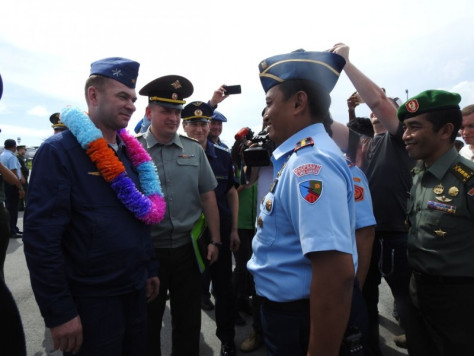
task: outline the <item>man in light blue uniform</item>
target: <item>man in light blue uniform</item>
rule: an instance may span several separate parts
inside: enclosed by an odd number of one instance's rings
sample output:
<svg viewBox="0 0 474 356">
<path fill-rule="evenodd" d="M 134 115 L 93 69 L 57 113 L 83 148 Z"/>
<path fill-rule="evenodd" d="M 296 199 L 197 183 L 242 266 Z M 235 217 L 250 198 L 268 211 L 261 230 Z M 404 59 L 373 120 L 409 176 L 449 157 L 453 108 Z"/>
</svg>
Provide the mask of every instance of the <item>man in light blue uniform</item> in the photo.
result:
<svg viewBox="0 0 474 356">
<path fill-rule="evenodd" d="M 273 153 L 274 180 L 260 207 L 260 214 L 257 220 L 257 232 L 252 244 L 253 254 L 247 266 L 254 277 L 257 294 L 263 298 L 261 311 L 263 332 L 269 355 L 304 355 L 308 354 L 338 355 L 349 318 L 355 272 L 357 268 L 357 252 L 354 233 L 355 229 L 354 193 L 353 176 L 340 150 L 326 132 L 324 125 L 329 118 L 330 94 L 346 61 L 340 56 L 325 52 L 308 52 L 299 50 L 292 53 L 274 56 L 263 61 L 259 64 L 261 82 L 266 94 L 266 110 L 264 118 L 270 137 L 278 146 Z"/>
</svg>

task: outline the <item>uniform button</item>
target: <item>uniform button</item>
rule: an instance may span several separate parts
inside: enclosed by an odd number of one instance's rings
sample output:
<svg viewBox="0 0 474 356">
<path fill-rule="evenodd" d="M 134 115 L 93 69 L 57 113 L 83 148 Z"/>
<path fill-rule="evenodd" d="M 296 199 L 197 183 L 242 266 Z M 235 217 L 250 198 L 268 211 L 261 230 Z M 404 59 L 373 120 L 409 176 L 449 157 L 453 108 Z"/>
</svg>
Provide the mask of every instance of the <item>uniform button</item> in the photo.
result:
<svg viewBox="0 0 474 356">
<path fill-rule="evenodd" d="M 257 225 L 261 228 L 263 227 L 263 220 L 260 216 L 257 221 Z"/>
</svg>

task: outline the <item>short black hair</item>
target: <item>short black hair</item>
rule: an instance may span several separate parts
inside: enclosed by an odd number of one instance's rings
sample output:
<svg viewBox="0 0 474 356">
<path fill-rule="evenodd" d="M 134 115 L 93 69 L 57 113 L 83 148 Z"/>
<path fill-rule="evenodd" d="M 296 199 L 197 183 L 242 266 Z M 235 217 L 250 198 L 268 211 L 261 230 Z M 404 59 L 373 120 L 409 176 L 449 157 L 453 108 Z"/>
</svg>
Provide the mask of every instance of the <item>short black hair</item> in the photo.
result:
<svg viewBox="0 0 474 356">
<path fill-rule="evenodd" d="M 351 120 L 347 123 L 347 127 L 360 134 L 369 137 L 374 137 L 374 131 L 373 126 L 369 118 L 363 117 L 357 117 L 352 120 Z"/>
<path fill-rule="evenodd" d="M 450 138 L 450 142 L 454 143 L 462 123 L 462 115 L 460 109 L 444 109 L 446 110 L 441 110 L 429 112 L 427 116 L 427 120 L 432 123 L 434 131 L 437 132 L 445 125 L 449 123 L 453 124 L 454 128 Z"/>
</svg>

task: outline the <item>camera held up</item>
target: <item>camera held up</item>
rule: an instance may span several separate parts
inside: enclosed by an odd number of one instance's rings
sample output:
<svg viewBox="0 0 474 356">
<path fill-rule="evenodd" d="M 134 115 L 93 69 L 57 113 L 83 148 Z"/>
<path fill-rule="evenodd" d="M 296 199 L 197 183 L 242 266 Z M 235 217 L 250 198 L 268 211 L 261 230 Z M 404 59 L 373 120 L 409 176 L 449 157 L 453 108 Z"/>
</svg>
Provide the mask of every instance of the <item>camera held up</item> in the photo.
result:
<svg viewBox="0 0 474 356">
<path fill-rule="evenodd" d="M 272 140 L 270 140 L 267 130 L 265 129 L 256 134 L 248 127 L 245 127 L 239 130 L 235 136 L 236 141 L 242 141 L 241 145 L 243 149 L 243 158 L 246 165 L 250 167 L 255 166 L 267 166 L 271 164 L 270 158 L 275 146 Z"/>
</svg>

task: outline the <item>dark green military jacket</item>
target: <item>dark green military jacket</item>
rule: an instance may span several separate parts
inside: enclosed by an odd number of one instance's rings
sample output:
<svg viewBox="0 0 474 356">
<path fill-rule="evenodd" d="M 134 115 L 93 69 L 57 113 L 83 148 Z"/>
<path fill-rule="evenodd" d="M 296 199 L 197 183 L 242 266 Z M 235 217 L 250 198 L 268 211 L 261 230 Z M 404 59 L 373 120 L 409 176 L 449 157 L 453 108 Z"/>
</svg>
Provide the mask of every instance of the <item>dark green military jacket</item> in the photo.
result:
<svg viewBox="0 0 474 356">
<path fill-rule="evenodd" d="M 408 260 L 414 270 L 431 275 L 442 276 L 463 276 L 474 277 L 474 163 L 460 156 L 454 147 L 442 156 L 430 168 L 425 168 L 422 162 L 413 169 L 413 184 L 407 208 L 409 229 L 408 248 Z"/>
</svg>

